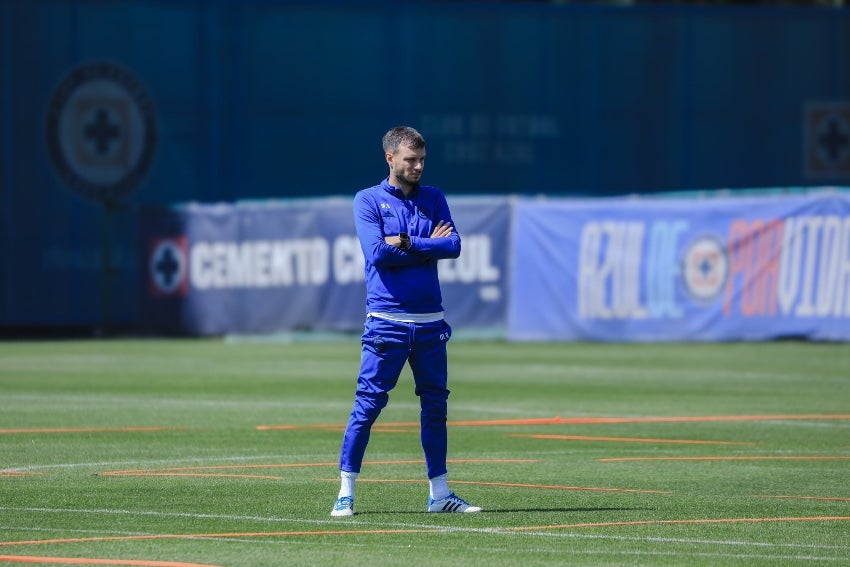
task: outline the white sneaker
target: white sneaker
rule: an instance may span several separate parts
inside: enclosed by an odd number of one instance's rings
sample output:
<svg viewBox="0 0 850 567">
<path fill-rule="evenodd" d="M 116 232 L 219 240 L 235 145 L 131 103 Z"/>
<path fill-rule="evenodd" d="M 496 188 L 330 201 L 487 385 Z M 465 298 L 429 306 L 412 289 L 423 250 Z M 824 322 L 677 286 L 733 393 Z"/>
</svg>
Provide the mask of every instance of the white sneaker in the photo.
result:
<svg viewBox="0 0 850 567">
<path fill-rule="evenodd" d="M 452 492 L 445 498 L 439 500 L 429 499 L 427 511 L 432 512 L 471 513 L 480 512 L 483 510 L 480 507 L 472 506 Z"/>
<path fill-rule="evenodd" d="M 341 497 L 336 500 L 334 507 L 331 512 L 331 516 L 336 517 L 352 516 L 354 514 L 353 507 L 353 497 L 344 496 L 346 497 Z"/>
</svg>

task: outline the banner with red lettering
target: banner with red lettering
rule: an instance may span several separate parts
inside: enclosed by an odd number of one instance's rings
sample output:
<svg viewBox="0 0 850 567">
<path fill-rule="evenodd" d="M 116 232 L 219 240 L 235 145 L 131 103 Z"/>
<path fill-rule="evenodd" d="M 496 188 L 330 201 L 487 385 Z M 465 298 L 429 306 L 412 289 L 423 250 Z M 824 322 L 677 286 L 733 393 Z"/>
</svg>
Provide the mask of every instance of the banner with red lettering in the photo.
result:
<svg viewBox="0 0 850 567">
<path fill-rule="evenodd" d="M 688 199 L 628 199 L 520 201 L 516 206 L 514 222 L 513 261 L 507 335 L 514 340 L 677 341 L 725 341 L 794 338 L 829 341 L 850 341 L 850 195 L 825 192 L 811 195 Z"/>
</svg>

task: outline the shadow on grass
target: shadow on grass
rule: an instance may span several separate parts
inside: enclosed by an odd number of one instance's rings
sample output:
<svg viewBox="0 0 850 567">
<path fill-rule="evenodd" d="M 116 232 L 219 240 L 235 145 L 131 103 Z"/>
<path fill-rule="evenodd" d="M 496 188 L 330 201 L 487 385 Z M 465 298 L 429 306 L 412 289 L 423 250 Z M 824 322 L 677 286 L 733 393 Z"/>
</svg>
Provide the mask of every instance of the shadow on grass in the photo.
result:
<svg viewBox="0 0 850 567">
<path fill-rule="evenodd" d="M 611 507 L 575 508 L 547 508 L 537 507 L 535 508 L 484 508 L 480 513 L 473 513 L 469 515 L 479 515 L 515 513 L 578 513 L 624 511 L 642 511 L 653 510 L 649 508 Z M 440 513 L 429 512 L 422 510 L 368 510 L 366 511 L 356 511 L 355 516 L 376 515 L 381 514 L 386 515 L 390 514 L 395 515 L 403 514 L 424 515 L 464 515 L 462 514 Z"/>
</svg>

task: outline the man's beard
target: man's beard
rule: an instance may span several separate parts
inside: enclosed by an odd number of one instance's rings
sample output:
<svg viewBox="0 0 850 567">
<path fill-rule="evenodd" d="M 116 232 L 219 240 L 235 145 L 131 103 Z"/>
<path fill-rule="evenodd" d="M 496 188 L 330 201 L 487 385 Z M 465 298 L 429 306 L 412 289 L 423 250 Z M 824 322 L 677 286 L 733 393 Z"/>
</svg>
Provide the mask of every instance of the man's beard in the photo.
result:
<svg viewBox="0 0 850 567">
<path fill-rule="evenodd" d="M 419 180 L 412 180 L 406 175 L 402 172 L 396 172 L 396 179 L 400 182 L 404 184 L 409 188 L 414 189 L 419 187 Z"/>
</svg>

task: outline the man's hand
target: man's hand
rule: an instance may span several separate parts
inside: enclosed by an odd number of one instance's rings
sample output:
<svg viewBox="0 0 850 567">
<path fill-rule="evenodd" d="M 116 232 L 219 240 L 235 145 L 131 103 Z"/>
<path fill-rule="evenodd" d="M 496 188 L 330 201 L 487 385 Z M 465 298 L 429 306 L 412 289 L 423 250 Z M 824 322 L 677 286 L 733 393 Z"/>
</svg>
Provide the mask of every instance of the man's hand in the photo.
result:
<svg viewBox="0 0 850 567">
<path fill-rule="evenodd" d="M 429 238 L 434 238 L 447 237 L 451 235 L 454 230 L 452 224 L 449 222 L 443 221 L 439 221 L 435 226 Z"/>
<path fill-rule="evenodd" d="M 402 250 L 408 250 L 411 245 L 410 236 L 405 232 L 400 232 L 397 237 L 385 237 L 385 242 L 390 245 L 397 247 Z"/>
<path fill-rule="evenodd" d="M 454 232 L 454 228 L 450 222 L 443 221 L 439 221 L 434 227 L 429 237 L 432 238 L 448 237 Z M 395 235 L 391 236 L 385 236 L 384 240 L 386 244 L 397 248 L 404 249 L 409 248 L 409 239 L 405 241 L 400 235 Z"/>
<path fill-rule="evenodd" d="M 392 236 L 384 236 L 384 240 L 387 245 L 393 246 L 397 248 L 401 248 L 401 238 L 397 235 Z"/>
</svg>

